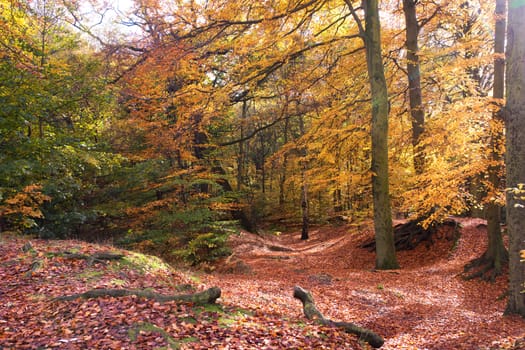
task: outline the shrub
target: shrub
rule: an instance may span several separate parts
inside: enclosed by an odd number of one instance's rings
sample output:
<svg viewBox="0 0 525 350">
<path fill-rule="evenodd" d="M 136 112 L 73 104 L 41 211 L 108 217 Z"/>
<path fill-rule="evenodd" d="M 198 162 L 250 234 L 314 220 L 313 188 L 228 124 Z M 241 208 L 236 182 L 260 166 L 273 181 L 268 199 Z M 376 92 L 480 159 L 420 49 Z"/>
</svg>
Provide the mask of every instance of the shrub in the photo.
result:
<svg viewBox="0 0 525 350">
<path fill-rule="evenodd" d="M 44 202 L 51 200 L 51 198 L 41 192 L 42 187 L 39 185 L 30 185 L 25 187 L 22 191 L 18 192 L 11 197 L 5 200 L 4 204 L 0 206 L 0 217 L 4 217 L 8 225 L 15 230 L 22 231 L 37 226 L 35 219 L 39 219 L 43 217 L 41 210 L 41 207 Z"/>
<path fill-rule="evenodd" d="M 226 233 L 217 233 L 210 232 L 199 234 L 188 243 L 187 248 L 176 251 L 175 254 L 183 258 L 184 260 L 193 265 L 204 263 L 214 262 L 220 258 L 231 254 L 231 249 L 226 245 L 228 234 Z"/>
</svg>

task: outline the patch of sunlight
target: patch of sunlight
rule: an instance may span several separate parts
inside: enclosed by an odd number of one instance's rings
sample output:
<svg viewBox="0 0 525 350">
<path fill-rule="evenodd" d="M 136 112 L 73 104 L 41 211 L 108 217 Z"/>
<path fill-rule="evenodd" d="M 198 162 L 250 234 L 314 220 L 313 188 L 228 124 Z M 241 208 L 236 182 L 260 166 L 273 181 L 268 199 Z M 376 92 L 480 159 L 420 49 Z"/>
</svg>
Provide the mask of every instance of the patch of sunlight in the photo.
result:
<svg viewBox="0 0 525 350">
<path fill-rule="evenodd" d="M 104 274 L 104 272 L 103 271 L 89 270 L 84 270 L 84 271 L 77 274 L 76 276 L 81 279 L 84 279 L 88 281 L 95 281 L 100 279 Z"/>
<path fill-rule="evenodd" d="M 440 305 L 443 300 L 443 295 L 435 292 L 431 290 L 421 290 L 417 292 L 421 295 L 416 295 L 412 294 L 412 298 L 413 297 L 420 303 L 428 305 Z M 458 307 L 461 305 L 461 301 L 458 296 L 450 293 L 447 297 L 447 306 Z"/>
<path fill-rule="evenodd" d="M 119 287 L 126 285 L 127 283 L 127 281 L 120 279 L 112 279 L 109 283 L 116 286 L 121 286 Z"/>
<path fill-rule="evenodd" d="M 191 275 L 190 278 L 191 281 L 197 284 L 198 284 L 202 283 L 202 279 L 198 276 L 194 275 Z"/>
<path fill-rule="evenodd" d="M 133 252 L 129 252 L 122 260 L 118 262 L 118 265 L 123 266 L 127 266 L 141 273 L 169 272 L 171 269 L 171 267 L 161 259 L 155 256 L 147 255 L 141 253 Z"/>
<path fill-rule="evenodd" d="M 253 315 L 253 312 L 245 309 L 238 308 L 225 313 L 219 318 L 217 322 L 218 322 L 219 326 L 227 328 L 235 324 L 241 325 L 245 326 L 248 325 L 254 329 L 262 326 L 256 322 L 249 320 L 249 317 Z"/>
<path fill-rule="evenodd" d="M 217 304 L 208 304 L 200 306 L 194 308 L 193 310 L 194 312 L 197 316 L 202 314 L 203 312 L 214 313 L 222 314 L 225 313 L 225 312 L 221 305 Z"/>
<path fill-rule="evenodd" d="M 132 342 L 137 341 L 138 335 L 141 332 L 151 332 L 160 334 L 160 336 L 164 338 L 168 344 L 167 349 L 180 349 L 182 343 L 196 342 L 200 339 L 193 337 L 189 337 L 179 340 L 175 339 L 165 330 L 151 323 L 146 322 L 137 324 L 133 327 L 128 330 L 128 336 Z"/>
<path fill-rule="evenodd" d="M 219 326 L 224 328 L 228 328 L 234 324 L 235 324 L 238 322 L 236 318 L 232 317 L 222 316 L 224 317 L 220 317 L 217 322 Z"/>
<path fill-rule="evenodd" d="M 220 327 L 227 328 L 231 327 L 233 325 L 243 325 L 241 326 L 253 329 L 260 329 L 264 327 L 260 324 L 256 322 L 249 320 L 246 315 L 236 313 L 234 314 L 226 314 L 218 319 L 217 322 Z"/>
<path fill-rule="evenodd" d="M 44 300 L 48 298 L 49 297 L 43 294 L 31 294 L 33 295 L 29 295 L 28 300 L 34 301 L 35 302 Z"/>
<path fill-rule="evenodd" d="M 400 299 L 404 299 L 406 297 L 405 292 L 404 294 L 401 290 L 394 288 L 392 288 L 388 290 L 396 297 Z"/>
</svg>

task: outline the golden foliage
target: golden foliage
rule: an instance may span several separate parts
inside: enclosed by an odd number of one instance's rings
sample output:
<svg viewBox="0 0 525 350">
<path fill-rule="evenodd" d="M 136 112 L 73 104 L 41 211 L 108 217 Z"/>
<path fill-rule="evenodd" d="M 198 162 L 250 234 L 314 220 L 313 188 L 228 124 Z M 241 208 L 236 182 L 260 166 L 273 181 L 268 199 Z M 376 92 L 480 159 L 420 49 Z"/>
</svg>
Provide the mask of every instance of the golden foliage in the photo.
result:
<svg viewBox="0 0 525 350">
<path fill-rule="evenodd" d="M 20 228 L 27 228 L 35 225 L 34 219 L 42 218 L 43 216 L 41 209 L 43 203 L 52 199 L 41 192 L 42 186 L 35 184 L 27 186 L 21 191 L 6 199 L 3 205 L 0 206 L 0 215 L 4 217 Z"/>
<path fill-rule="evenodd" d="M 330 212 L 333 203 L 342 201 L 346 210 L 366 211 L 370 206 L 370 97 L 365 57 L 357 26 L 344 2 L 336 1 L 291 3 L 284 1 L 256 3 L 249 1 L 224 1 L 177 7 L 178 18 L 173 18 L 168 9 L 157 2 L 139 4 L 149 29 L 145 53 L 124 80 L 125 103 L 128 110 L 127 127 L 142 147 L 131 154 L 145 158 L 163 157 L 182 167 L 204 166 L 209 178 L 213 162 L 220 162 L 228 171 L 226 175 L 239 181 L 238 188 L 258 192 L 269 204 L 285 198 L 292 205 L 299 200 L 301 184 L 307 179 L 310 202 L 322 213 Z M 392 199 L 398 211 L 412 215 L 432 214 L 430 220 L 465 211 L 488 200 L 501 203 L 503 197 L 500 189 L 491 188 L 484 176 L 491 164 L 490 152 L 504 153 L 503 144 L 498 142 L 494 151 L 490 147 L 490 130 L 498 129 L 491 120 L 493 109 L 499 102 L 490 98 L 492 59 L 491 47 L 493 18 L 491 4 L 480 3 L 474 6 L 422 1 L 417 6 L 418 16 L 425 24 L 419 36 L 424 108 L 426 119 L 425 130 L 421 144 L 426 149 L 426 168 L 424 174 L 416 175 L 413 166 L 414 151 L 412 146 L 407 84 L 401 5 L 392 3 L 382 4 L 385 21 L 383 40 L 390 106 L 389 154 Z M 198 145 L 213 159 L 207 164 L 195 156 L 196 136 L 199 132 L 205 135 L 206 143 Z M 484 199 L 477 198 L 477 190 L 485 193 Z"/>
</svg>

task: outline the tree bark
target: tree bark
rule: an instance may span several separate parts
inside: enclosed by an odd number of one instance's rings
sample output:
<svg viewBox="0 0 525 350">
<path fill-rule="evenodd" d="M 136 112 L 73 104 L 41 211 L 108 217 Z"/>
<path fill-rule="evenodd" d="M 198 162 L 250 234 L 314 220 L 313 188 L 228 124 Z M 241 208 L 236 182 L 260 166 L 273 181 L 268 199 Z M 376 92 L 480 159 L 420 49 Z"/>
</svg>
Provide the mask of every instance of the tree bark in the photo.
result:
<svg viewBox="0 0 525 350">
<path fill-rule="evenodd" d="M 403 8 L 406 24 L 406 29 L 407 67 L 409 91 L 409 98 L 412 130 L 413 162 L 415 171 L 418 175 L 423 173 L 425 165 L 425 156 L 423 148 L 420 141 L 424 130 L 424 125 L 425 119 L 422 99 L 421 80 L 419 57 L 418 36 L 420 27 L 417 20 L 416 7 L 416 0 L 403 0 Z"/>
<path fill-rule="evenodd" d="M 310 292 L 298 286 L 295 286 L 293 296 L 301 301 L 303 305 L 303 311 L 307 319 L 314 320 L 323 325 L 335 327 L 343 329 L 345 332 L 357 335 L 363 340 L 369 343 L 372 347 L 377 348 L 381 347 L 384 343 L 383 338 L 372 331 L 358 326 L 352 323 L 346 322 L 335 322 L 325 318 L 321 312 L 316 307 L 313 297 Z"/>
<path fill-rule="evenodd" d="M 244 132 L 244 128 L 247 117 L 248 106 L 247 101 L 243 101 L 242 108 L 241 120 L 240 125 L 240 138 L 238 155 L 237 160 L 238 164 L 237 165 L 237 191 L 241 191 L 243 184 L 244 180 L 244 172 L 245 172 L 244 168 L 246 156 L 245 145 L 245 141 L 242 139 L 245 137 Z"/>
<path fill-rule="evenodd" d="M 365 23 L 366 27 L 364 35 L 367 63 L 372 99 L 372 122 L 371 126 L 372 140 L 372 157 L 371 162 L 373 199 L 374 225 L 376 241 L 376 269 L 394 269 L 399 267 L 395 253 L 392 223 L 391 204 L 389 195 L 388 158 L 388 123 L 389 107 L 387 87 L 381 53 L 381 30 L 377 0 L 365 0 Z"/>
<path fill-rule="evenodd" d="M 509 0 L 507 37 L 506 104 L 506 168 L 507 182 L 506 187 L 512 189 L 507 192 L 507 225 L 509 237 L 509 295 L 506 313 L 511 314 L 518 314 L 525 317 L 525 295 L 524 291 L 525 263 L 520 263 L 520 250 L 525 250 L 525 231 L 522 226 L 525 221 L 525 203 L 523 199 L 525 191 L 525 144 L 522 139 L 525 134 L 525 65 L 523 61 L 525 57 L 525 9 L 525 2 L 521 0 Z"/>
<path fill-rule="evenodd" d="M 284 209 L 285 199 L 285 187 L 287 176 L 287 169 L 288 155 L 286 152 L 283 156 L 283 158 L 280 175 L 279 180 L 279 205 L 280 209 Z M 283 145 L 287 145 L 288 143 L 289 118 L 286 118 L 285 121 L 283 133 Z"/>
<path fill-rule="evenodd" d="M 485 206 L 485 217 L 487 221 L 487 227 L 488 245 L 487 249 L 482 256 L 470 262 L 465 268 L 466 270 L 482 266 L 479 270 L 467 277 L 467 279 L 476 277 L 480 277 L 493 280 L 496 276 L 501 274 L 504 265 L 508 263 L 508 253 L 504 245 L 501 230 L 500 206 L 496 203 L 496 193 L 501 185 L 501 179 L 503 170 L 501 166 L 504 139 L 503 136 L 503 112 L 500 107 L 504 97 L 505 63 L 503 56 L 505 52 L 506 8 L 506 0 L 496 0 L 495 17 L 496 17 L 495 30 L 494 53 L 495 53 L 494 64 L 493 96 L 497 110 L 493 112 L 490 127 L 490 140 L 489 144 L 490 150 L 490 164 L 487 171 L 488 179 L 488 193 Z"/>
<path fill-rule="evenodd" d="M 309 239 L 309 217 L 308 194 L 308 186 L 306 173 L 308 168 L 307 156 L 307 152 L 306 147 L 303 147 L 301 151 L 301 157 L 302 155 L 301 164 L 302 162 L 301 171 L 301 177 L 302 181 L 301 188 L 301 203 L 302 221 L 302 225 L 301 240 L 305 240 Z M 303 115 L 299 119 L 299 123 L 301 135 L 304 135 L 305 131 Z"/>
<path fill-rule="evenodd" d="M 496 5 L 495 14 L 496 18 L 495 29 L 495 42 L 494 51 L 495 55 L 494 66 L 494 74 L 493 97 L 500 100 L 504 99 L 505 89 L 505 62 L 503 56 L 505 52 L 506 10 L 506 0 L 496 0 Z M 489 198 L 489 202 L 487 206 L 486 213 L 488 240 L 488 247 L 486 256 L 490 261 L 491 259 L 495 274 L 501 274 L 503 265 L 508 262 L 508 253 L 503 243 L 500 222 L 500 206 L 493 200 Z M 491 192 L 496 192 L 501 184 L 500 177 L 503 170 L 500 165 L 502 156 L 503 132 L 502 128 L 503 124 L 503 114 L 500 107 L 493 115 L 493 119 L 491 129 L 491 165 L 488 171 L 489 181 L 492 188 Z M 497 106 L 501 106 L 500 102 L 497 102 Z"/>
</svg>

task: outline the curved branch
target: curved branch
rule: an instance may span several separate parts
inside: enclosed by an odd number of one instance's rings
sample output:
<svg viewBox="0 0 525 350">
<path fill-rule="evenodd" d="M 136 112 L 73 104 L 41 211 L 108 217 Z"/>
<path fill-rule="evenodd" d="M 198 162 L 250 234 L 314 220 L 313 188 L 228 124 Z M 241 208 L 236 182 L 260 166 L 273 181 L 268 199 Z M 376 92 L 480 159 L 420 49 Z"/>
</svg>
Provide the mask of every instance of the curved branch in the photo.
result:
<svg viewBox="0 0 525 350">
<path fill-rule="evenodd" d="M 345 332 L 357 335 L 363 340 L 369 343 L 372 347 L 377 348 L 381 347 L 385 342 L 382 337 L 370 330 L 360 327 L 355 324 L 347 322 L 336 322 L 326 318 L 323 315 L 316 307 L 312 296 L 310 292 L 298 286 L 295 286 L 293 296 L 298 299 L 303 303 L 303 310 L 307 319 L 316 321 L 322 325 L 340 328 L 344 330 Z"/>
<path fill-rule="evenodd" d="M 359 31 L 359 35 L 362 37 L 364 37 L 366 32 L 361 20 L 357 14 L 357 10 L 360 8 L 354 8 L 352 3 L 351 0 L 345 0 L 345 2 L 349 8 L 350 11 L 352 16 L 354 19 L 358 27 Z"/>
</svg>

